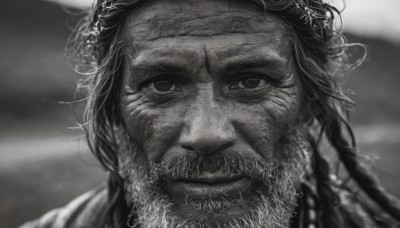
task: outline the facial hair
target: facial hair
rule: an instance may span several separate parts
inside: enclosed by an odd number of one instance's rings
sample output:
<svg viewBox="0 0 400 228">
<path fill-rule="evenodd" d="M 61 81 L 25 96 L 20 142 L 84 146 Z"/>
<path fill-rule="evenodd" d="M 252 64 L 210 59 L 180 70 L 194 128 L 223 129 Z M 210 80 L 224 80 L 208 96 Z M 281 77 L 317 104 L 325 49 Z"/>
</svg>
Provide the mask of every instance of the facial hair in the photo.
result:
<svg viewBox="0 0 400 228">
<path fill-rule="evenodd" d="M 144 155 L 130 142 L 128 146 L 129 150 L 119 153 L 121 175 L 125 181 L 126 199 L 129 205 L 134 205 L 129 216 L 135 216 L 137 223 L 130 227 L 157 228 L 177 228 L 181 227 L 198 228 L 224 227 L 229 228 L 287 228 L 296 205 L 297 197 L 297 190 L 310 164 L 310 146 L 306 138 L 305 128 L 297 127 L 284 138 L 284 144 L 277 153 L 280 154 L 271 161 L 267 161 L 244 156 L 239 151 L 226 151 L 210 155 L 203 155 L 189 152 L 182 156 L 177 156 L 164 162 L 157 164 L 147 162 Z M 199 220 L 183 218 L 173 211 L 173 202 L 165 191 L 163 185 L 163 179 L 177 179 L 203 172 L 217 172 L 246 175 L 251 178 L 254 185 L 251 193 L 253 197 L 252 205 L 248 212 L 242 216 L 229 217 L 216 219 L 212 216 L 208 219 Z M 195 199 L 187 198 L 186 202 L 201 212 L 211 214 L 217 214 L 235 204 L 241 198 L 232 198 L 228 196 L 210 199 Z"/>
</svg>

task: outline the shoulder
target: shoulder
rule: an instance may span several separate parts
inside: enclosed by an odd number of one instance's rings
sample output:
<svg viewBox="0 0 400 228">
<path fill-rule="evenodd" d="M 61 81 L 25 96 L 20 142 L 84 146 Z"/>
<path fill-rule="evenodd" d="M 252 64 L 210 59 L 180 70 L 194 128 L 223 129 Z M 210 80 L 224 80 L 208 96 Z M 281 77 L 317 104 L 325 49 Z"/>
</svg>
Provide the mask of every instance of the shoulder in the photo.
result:
<svg viewBox="0 0 400 228">
<path fill-rule="evenodd" d="M 375 228 L 399 228 L 399 224 L 388 215 L 381 210 L 375 205 L 372 205 L 370 201 L 363 196 L 356 195 L 356 196 L 349 191 L 342 191 L 339 195 L 341 203 L 338 209 L 342 215 L 343 221 L 347 228 L 348 227 Z"/>
<path fill-rule="evenodd" d="M 107 189 L 105 185 L 102 185 L 76 198 L 64 207 L 51 210 L 44 215 L 38 219 L 24 224 L 20 228 L 93 228 L 99 228 L 104 226 L 104 222 L 105 214 L 107 211 Z"/>
</svg>

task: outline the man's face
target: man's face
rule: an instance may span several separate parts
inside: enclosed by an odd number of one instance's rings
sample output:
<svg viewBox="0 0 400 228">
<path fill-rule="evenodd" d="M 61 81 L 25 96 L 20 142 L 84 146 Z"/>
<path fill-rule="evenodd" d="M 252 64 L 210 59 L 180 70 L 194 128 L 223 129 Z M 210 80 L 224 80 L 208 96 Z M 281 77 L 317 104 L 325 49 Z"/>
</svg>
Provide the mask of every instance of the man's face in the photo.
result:
<svg viewBox="0 0 400 228">
<path fill-rule="evenodd" d="M 299 124 L 301 89 L 291 54 L 289 30 L 283 20 L 271 14 L 267 14 L 256 9 L 247 1 L 211 0 L 202 1 L 192 0 L 183 1 L 167 0 L 142 5 L 128 17 L 125 27 L 125 39 L 129 44 L 126 51 L 123 92 L 121 99 L 123 118 L 127 128 L 128 142 L 132 149 L 119 154 L 121 172 L 126 181 L 127 195 L 133 201 L 150 205 L 152 200 L 158 201 L 158 207 L 163 207 L 170 215 L 170 223 L 181 221 L 193 221 L 192 225 L 207 221 L 210 226 L 235 218 L 256 217 L 256 211 L 262 208 L 273 217 L 275 213 L 287 220 L 293 205 L 295 190 L 301 177 L 304 157 L 300 156 L 300 145 L 305 141 Z M 154 209 L 143 206 L 143 217 Z M 286 223 L 280 220 L 271 223 Z M 143 203 L 140 198 L 147 198 Z M 269 227 L 280 227 L 276 224 Z"/>
</svg>

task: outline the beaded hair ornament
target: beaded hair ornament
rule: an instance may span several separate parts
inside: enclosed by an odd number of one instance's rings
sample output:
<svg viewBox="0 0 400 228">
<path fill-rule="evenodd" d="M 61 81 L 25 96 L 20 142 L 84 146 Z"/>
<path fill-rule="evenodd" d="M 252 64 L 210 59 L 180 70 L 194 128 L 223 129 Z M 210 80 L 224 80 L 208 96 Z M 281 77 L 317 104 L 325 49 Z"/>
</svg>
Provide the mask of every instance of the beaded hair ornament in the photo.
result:
<svg viewBox="0 0 400 228">
<path fill-rule="evenodd" d="M 95 13 L 94 17 L 96 21 L 93 22 L 92 29 L 90 33 L 92 39 L 89 41 L 87 42 L 92 42 L 93 44 L 97 43 L 98 39 L 102 32 L 105 28 L 103 24 L 103 18 L 113 7 L 113 0 L 104 0 L 101 4 L 98 10 L 97 14 Z"/>
</svg>

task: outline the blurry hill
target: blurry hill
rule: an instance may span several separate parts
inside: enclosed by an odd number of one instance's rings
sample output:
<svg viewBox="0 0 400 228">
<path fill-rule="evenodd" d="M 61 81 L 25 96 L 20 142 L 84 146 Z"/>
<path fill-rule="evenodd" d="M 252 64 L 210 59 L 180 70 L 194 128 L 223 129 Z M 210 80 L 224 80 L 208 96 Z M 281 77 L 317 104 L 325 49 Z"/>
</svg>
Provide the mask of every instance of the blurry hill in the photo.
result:
<svg viewBox="0 0 400 228">
<path fill-rule="evenodd" d="M 75 135 L 66 142 L 64 135 L 67 131 L 67 126 L 73 126 L 76 120 L 70 105 L 59 105 L 57 101 L 72 101 L 77 77 L 67 64 L 64 55 L 65 45 L 70 31 L 66 22 L 72 18 L 60 6 L 37 0 L 14 0 L 12 1 L 3 1 L 0 10 L 0 163 L 0 180 L 3 186 L 0 190 L 0 227 L 13 227 L 25 220 L 34 218 L 54 207 L 63 205 L 76 195 L 100 183 L 104 178 L 103 174 L 88 155 L 86 147 L 77 144 Z M 348 85 L 357 95 L 352 97 L 358 105 L 353 115 L 353 121 L 360 144 L 360 150 L 366 155 L 382 157 L 376 164 L 376 169 L 383 183 L 393 192 L 400 195 L 400 168 L 397 164 L 400 158 L 400 115 L 400 47 L 381 40 L 350 36 L 349 41 L 360 42 L 368 45 L 372 51 L 365 64 L 350 74 L 348 78 Z M 75 115 L 80 116 L 79 109 Z"/>
<path fill-rule="evenodd" d="M 398 98 L 400 98 L 400 47 L 385 41 L 377 39 L 370 39 L 348 35 L 349 41 L 366 44 L 371 49 L 371 53 L 363 65 L 348 75 L 348 87 L 355 92 L 355 96 L 352 96 L 357 106 L 353 116 L 353 123 L 358 124 L 400 124 L 400 102 Z"/>
</svg>

